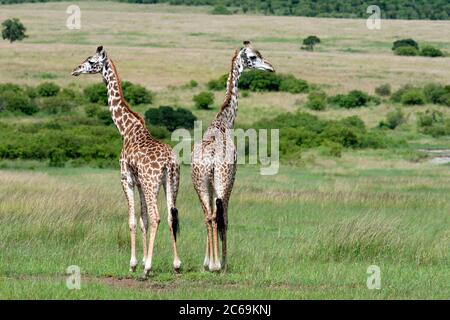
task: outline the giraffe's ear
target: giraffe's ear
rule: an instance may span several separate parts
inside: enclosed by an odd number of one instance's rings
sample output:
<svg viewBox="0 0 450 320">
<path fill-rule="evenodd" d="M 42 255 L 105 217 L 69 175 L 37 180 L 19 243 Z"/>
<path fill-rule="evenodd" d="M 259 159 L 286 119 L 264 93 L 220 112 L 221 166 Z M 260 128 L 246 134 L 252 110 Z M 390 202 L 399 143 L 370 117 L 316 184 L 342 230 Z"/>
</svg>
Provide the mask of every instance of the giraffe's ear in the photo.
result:
<svg viewBox="0 0 450 320">
<path fill-rule="evenodd" d="M 96 52 L 99 53 L 102 51 L 103 51 L 103 46 L 100 46 L 98 47 Z"/>
</svg>

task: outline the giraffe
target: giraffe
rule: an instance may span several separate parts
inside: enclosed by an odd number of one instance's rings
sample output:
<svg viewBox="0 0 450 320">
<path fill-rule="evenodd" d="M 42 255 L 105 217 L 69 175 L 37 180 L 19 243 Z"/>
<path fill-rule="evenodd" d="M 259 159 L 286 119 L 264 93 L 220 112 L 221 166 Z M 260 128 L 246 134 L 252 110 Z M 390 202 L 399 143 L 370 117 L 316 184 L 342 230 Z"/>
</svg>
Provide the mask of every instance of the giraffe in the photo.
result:
<svg viewBox="0 0 450 320">
<path fill-rule="evenodd" d="M 201 142 L 196 142 L 193 147 L 191 164 L 193 185 L 198 195 L 204 213 L 207 232 L 205 259 L 203 265 L 206 271 L 218 271 L 226 269 L 228 210 L 228 205 L 236 174 L 236 150 L 230 132 L 233 127 L 237 113 L 238 101 L 238 80 L 244 69 L 257 69 L 271 72 L 275 71 L 272 65 L 261 56 L 260 52 L 254 49 L 249 41 L 244 41 L 244 47 L 236 51 L 232 59 L 225 98 L 220 111 L 207 129 Z M 222 258 L 219 262 L 219 236 L 222 242 Z M 214 211 L 214 202 L 216 207 Z"/>
<path fill-rule="evenodd" d="M 157 206 L 157 198 L 161 184 L 165 190 L 168 212 L 168 222 L 170 230 L 174 260 L 173 265 L 175 271 L 180 271 L 181 262 L 178 256 L 176 243 L 178 230 L 178 211 L 176 207 L 176 201 L 179 184 L 179 165 L 176 155 L 169 146 L 158 141 L 150 135 L 141 116 L 130 108 L 123 96 L 120 80 L 114 63 L 108 56 L 103 46 L 99 46 L 94 55 L 89 57 L 72 71 L 72 75 L 101 73 L 107 88 L 109 110 L 116 126 L 123 139 L 123 146 L 120 158 L 121 183 L 128 203 L 129 226 L 131 238 L 131 249 L 130 272 L 135 272 L 137 264 L 135 244 L 136 240 L 136 220 L 134 208 L 134 186 L 138 188 L 141 204 L 140 227 L 142 232 L 144 277 L 148 276 L 151 269 L 155 238 L 160 221 L 160 217 Z M 147 233 L 150 226 L 150 233 L 149 240 L 147 248 Z"/>
</svg>

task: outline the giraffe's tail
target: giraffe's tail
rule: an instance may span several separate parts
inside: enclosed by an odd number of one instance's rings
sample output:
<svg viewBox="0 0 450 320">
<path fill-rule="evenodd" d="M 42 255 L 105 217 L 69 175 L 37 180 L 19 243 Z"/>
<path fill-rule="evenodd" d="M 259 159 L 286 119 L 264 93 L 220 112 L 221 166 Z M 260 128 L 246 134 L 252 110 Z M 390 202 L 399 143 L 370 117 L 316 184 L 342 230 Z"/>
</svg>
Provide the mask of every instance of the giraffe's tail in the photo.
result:
<svg viewBox="0 0 450 320">
<path fill-rule="evenodd" d="M 175 241 L 176 241 L 178 233 L 179 233 L 179 223 L 178 212 L 177 208 L 174 207 L 170 209 L 171 215 L 171 226 L 173 234 Z"/>
<path fill-rule="evenodd" d="M 178 210 L 176 207 L 176 201 L 179 185 L 180 170 L 179 165 L 175 158 L 169 165 L 167 169 L 167 174 L 168 174 L 166 182 L 167 182 L 166 195 L 167 196 L 168 208 L 170 208 L 170 218 L 169 222 L 170 222 L 173 235 L 175 242 L 179 233 L 180 227 L 178 212 Z"/>
<path fill-rule="evenodd" d="M 226 226 L 224 212 L 223 200 L 219 198 L 217 199 L 216 200 L 216 208 L 217 224 L 219 235 L 221 240 L 223 240 L 226 230 Z"/>
</svg>

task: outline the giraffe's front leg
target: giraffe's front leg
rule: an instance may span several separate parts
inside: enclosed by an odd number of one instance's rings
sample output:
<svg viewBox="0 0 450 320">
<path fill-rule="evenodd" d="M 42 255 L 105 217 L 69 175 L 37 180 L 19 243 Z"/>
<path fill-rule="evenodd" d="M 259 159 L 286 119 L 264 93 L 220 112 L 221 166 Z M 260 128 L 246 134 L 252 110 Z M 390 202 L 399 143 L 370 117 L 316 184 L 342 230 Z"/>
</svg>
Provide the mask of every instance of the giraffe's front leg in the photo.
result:
<svg viewBox="0 0 450 320">
<path fill-rule="evenodd" d="M 135 272 L 137 264 L 136 253 L 136 222 L 134 206 L 134 187 L 133 182 L 131 176 L 128 175 L 122 178 L 122 186 L 126 197 L 128 202 L 128 208 L 129 220 L 128 218 L 130 232 L 131 244 L 130 272 Z"/>
</svg>

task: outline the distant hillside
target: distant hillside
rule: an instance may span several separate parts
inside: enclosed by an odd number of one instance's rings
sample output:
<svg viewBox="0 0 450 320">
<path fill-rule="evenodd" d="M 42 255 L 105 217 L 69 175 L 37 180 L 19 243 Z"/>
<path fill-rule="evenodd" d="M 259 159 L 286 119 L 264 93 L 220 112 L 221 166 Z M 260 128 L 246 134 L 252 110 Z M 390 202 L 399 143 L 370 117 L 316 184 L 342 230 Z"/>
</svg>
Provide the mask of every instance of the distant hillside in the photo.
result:
<svg viewBox="0 0 450 320">
<path fill-rule="evenodd" d="M 222 5 L 232 8 L 231 11 L 235 11 L 240 13 L 255 12 L 270 15 L 304 16 L 315 17 L 359 18 L 369 17 L 366 11 L 369 5 L 377 4 L 381 8 L 383 17 L 390 19 L 417 19 L 446 20 L 450 19 L 450 2 L 447 0 L 382 0 L 373 1 L 369 0 L 342 0 L 338 1 L 322 0 L 262 0 L 258 1 L 248 0 L 115 0 L 120 2 L 139 3 L 169 3 L 175 5 L 209 5 L 213 6 Z M 31 2 L 50 2 L 47 0 L 0 0 L 0 4 L 5 4 Z"/>
</svg>

